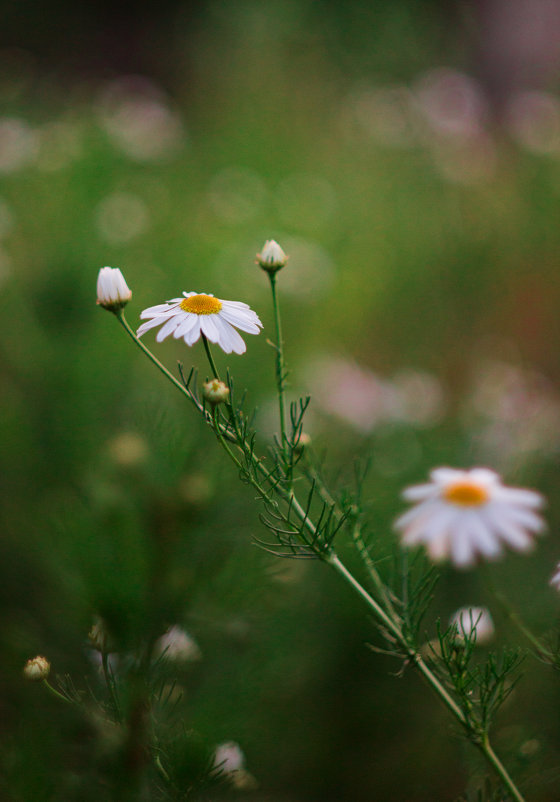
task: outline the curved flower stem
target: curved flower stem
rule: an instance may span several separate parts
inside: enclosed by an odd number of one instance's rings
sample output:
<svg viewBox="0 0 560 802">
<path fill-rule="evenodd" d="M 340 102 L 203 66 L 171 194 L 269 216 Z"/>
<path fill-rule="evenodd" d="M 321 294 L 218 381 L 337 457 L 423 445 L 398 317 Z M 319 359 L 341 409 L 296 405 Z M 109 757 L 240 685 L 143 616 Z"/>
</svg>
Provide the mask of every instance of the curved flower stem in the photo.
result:
<svg viewBox="0 0 560 802">
<path fill-rule="evenodd" d="M 214 378 L 219 379 L 219 375 L 213 358 L 207 338 L 203 333 L 201 336 L 206 353 L 209 362 Z"/>
<path fill-rule="evenodd" d="M 501 779 L 503 783 L 508 790 L 515 802 L 525 802 L 525 799 L 517 788 L 509 774 L 491 746 L 487 736 L 486 736 L 479 745 L 480 749 Z"/>
<path fill-rule="evenodd" d="M 43 686 L 56 698 L 68 704 L 73 704 L 73 701 L 59 692 L 50 684 L 46 678 L 42 680 Z"/>
<path fill-rule="evenodd" d="M 397 621 L 398 617 L 386 588 L 368 551 L 362 533 L 362 528 L 359 519 L 357 519 L 352 530 L 352 539 L 358 553 L 374 586 L 386 609 L 391 615 L 393 620 Z M 339 516 L 343 514 L 339 504 L 332 496 L 325 484 L 320 474 L 313 465 L 308 465 L 306 473 L 309 480 L 314 482 L 322 499 L 328 504 L 333 507 Z"/>
<path fill-rule="evenodd" d="M 376 601 L 343 564 L 333 549 L 327 551 L 316 551 L 319 557 L 333 568 L 336 572 L 361 598 L 373 613 L 378 621 L 394 638 L 407 655 L 410 662 L 421 674 L 456 719 L 474 739 L 475 744 L 504 783 L 515 802 L 526 802 L 492 748 L 487 735 L 475 732 L 473 725 L 420 655 L 408 642 L 400 627 L 399 620 L 392 606 L 387 606 L 387 611 Z M 217 410 L 214 406 L 211 417 L 212 425 L 220 443 L 230 458 L 263 500 L 272 502 L 271 495 L 256 478 L 258 472 L 266 482 L 272 482 L 273 477 L 263 463 L 244 442 L 236 443 L 251 463 L 256 475 L 251 475 L 233 451 L 224 436 L 223 428 L 218 419 Z M 287 452 L 287 441 L 285 427 L 283 373 L 284 369 L 279 312 L 275 290 L 275 281 L 271 278 L 278 345 L 276 362 L 283 454 Z M 188 391 L 139 340 L 128 324 L 121 310 L 115 314 L 128 334 L 165 376 L 185 395 L 192 401 Z M 317 529 L 296 497 L 293 491 L 273 482 L 274 486 L 283 499 L 289 501 L 290 506 L 312 538 L 316 537 Z M 382 583 L 374 565 L 368 564 L 368 569 L 378 591 Z M 356 542 L 359 552 L 366 548 L 363 540 Z M 382 601 L 387 604 L 386 598 L 381 594 Z M 213 361 L 209 355 L 210 363 L 213 368 Z"/>
<path fill-rule="evenodd" d="M 540 657 L 544 660 L 554 663 L 555 661 L 554 656 L 539 640 L 531 631 L 524 622 L 518 613 L 513 609 L 505 596 L 500 592 L 495 589 L 492 583 L 488 582 L 490 590 L 501 607 L 509 619 L 533 646 Z"/>
<path fill-rule="evenodd" d="M 284 364 L 283 343 L 279 305 L 276 290 L 276 275 L 273 273 L 268 273 L 271 287 L 273 306 L 276 340 L 275 348 L 276 356 L 276 380 L 278 396 L 280 425 L 281 433 L 281 445 L 283 457 L 286 464 L 288 460 L 287 451 L 288 442 L 286 433 L 284 381 L 285 377 L 284 373 L 285 369 Z"/>
<path fill-rule="evenodd" d="M 116 692 L 114 680 L 108 661 L 108 654 L 104 649 L 101 653 L 103 674 L 115 716 L 119 724 L 122 720 L 122 716 L 119 703 Z"/>
<path fill-rule="evenodd" d="M 411 661 L 461 725 L 472 735 L 473 728 L 463 712 L 424 661 L 421 655 L 407 646 L 405 638 L 400 630 L 385 613 L 342 563 L 336 554 L 332 553 L 325 559 L 345 580 L 368 605 L 395 636 L 401 645 L 407 649 Z M 499 776 L 511 795 L 515 802 L 526 802 L 504 766 L 492 748 L 487 734 L 474 741 L 476 745 Z"/>
<path fill-rule="evenodd" d="M 167 378 L 185 395 L 191 400 L 190 395 L 185 387 L 155 356 L 144 344 L 137 336 L 128 323 L 121 308 L 120 308 L 115 314 L 120 323 L 131 338 L 135 343 Z"/>
</svg>

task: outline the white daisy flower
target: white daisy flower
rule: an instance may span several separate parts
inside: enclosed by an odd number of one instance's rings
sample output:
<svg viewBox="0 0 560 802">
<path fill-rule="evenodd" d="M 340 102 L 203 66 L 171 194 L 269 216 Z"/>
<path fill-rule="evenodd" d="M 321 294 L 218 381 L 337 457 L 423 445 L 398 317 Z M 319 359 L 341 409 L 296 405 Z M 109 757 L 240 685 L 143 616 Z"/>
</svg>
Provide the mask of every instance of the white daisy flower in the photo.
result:
<svg viewBox="0 0 560 802">
<path fill-rule="evenodd" d="M 549 584 L 556 588 L 556 590 L 560 591 L 560 563 L 557 564 L 556 570 L 551 579 Z"/>
<path fill-rule="evenodd" d="M 493 620 L 488 609 L 484 607 L 462 607 L 455 612 L 451 617 L 449 623 L 450 627 L 454 627 L 456 631 L 455 639 L 458 641 L 464 641 L 466 637 L 472 640 L 476 636 L 476 643 L 480 645 L 489 641 L 494 635 L 495 630 Z"/>
<path fill-rule="evenodd" d="M 138 328 L 136 336 L 140 337 L 147 331 L 158 326 L 162 326 L 156 337 L 156 342 L 161 342 L 171 334 L 177 339 L 181 338 L 191 347 L 203 334 L 210 342 L 218 344 L 226 353 L 244 354 L 247 346 L 235 328 L 251 334 L 259 334 L 262 324 L 256 313 L 245 303 L 219 299 L 210 294 L 200 294 L 195 292 L 183 293 L 183 298 L 175 298 L 166 303 L 151 307 L 141 312 L 140 319 L 150 319 Z"/>
<path fill-rule="evenodd" d="M 544 522 L 536 512 L 543 504 L 542 496 L 531 490 L 504 486 L 496 473 L 483 467 L 466 470 L 439 468 L 430 473 L 431 482 L 406 489 L 402 495 L 406 500 L 414 503 L 413 507 L 396 521 L 395 527 L 402 532 L 402 541 L 405 546 L 425 545 L 430 559 L 437 561 L 449 558 L 457 567 L 472 566 L 478 556 L 490 559 L 500 556 L 503 543 L 519 551 L 529 550 L 533 544 L 532 535 L 544 530 Z"/>
</svg>

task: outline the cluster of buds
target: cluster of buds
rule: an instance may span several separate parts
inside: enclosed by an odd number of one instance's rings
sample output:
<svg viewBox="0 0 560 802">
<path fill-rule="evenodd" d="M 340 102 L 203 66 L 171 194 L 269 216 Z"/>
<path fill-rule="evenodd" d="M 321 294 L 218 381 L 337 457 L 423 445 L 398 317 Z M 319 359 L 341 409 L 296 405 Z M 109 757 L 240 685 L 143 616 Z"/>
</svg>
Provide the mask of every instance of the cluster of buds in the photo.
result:
<svg viewBox="0 0 560 802">
<path fill-rule="evenodd" d="M 99 270 L 97 285 L 97 304 L 110 311 L 116 312 L 124 307 L 131 300 L 132 293 L 127 284 L 119 268 L 104 267 Z"/>
<path fill-rule="evenodd" d="M 257 254 L 256 263 L 265 271 L 273 274 L 285 266 L 289 258 L 280 246 L 275 240 L 267 240 L 262 249 L 261 253 Z"/>
</svg>

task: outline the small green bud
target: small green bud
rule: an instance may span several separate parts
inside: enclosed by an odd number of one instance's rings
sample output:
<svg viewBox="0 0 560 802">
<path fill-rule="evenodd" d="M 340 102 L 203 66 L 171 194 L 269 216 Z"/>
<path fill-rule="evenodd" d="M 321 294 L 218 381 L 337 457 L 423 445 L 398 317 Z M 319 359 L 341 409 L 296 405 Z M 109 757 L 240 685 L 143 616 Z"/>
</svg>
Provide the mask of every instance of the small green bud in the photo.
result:
<svg viewBox="0 0 560 802">
<path fill-rule="evenodd" d="M 270 273 L 274 273 L 278 270 L 285 266 L 289 258 L 280 246 L 275 240 L 267 240 L 264 245 L 260 254 L 257 253 L 256 262 L 264 270 Z"/>
<path fill-rule="evenodd" d="M 230 393 L 229 389 L 225 383 L 217 379 L 213 379 L 203 384 L 203 393 L 204 397 L 210 404 L 215 405 L 226 402 L 228 401 Z"/>
</svg>

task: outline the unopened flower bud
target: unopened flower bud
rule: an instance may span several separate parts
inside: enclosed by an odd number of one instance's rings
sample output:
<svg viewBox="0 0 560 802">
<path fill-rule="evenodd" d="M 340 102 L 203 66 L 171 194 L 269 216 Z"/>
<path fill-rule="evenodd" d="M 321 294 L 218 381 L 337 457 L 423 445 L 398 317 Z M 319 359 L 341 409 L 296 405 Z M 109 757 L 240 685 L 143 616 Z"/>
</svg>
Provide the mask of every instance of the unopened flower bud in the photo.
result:
<svg viewBox="0 0 560 802">
<path fill-rule="evenodd" d="M 257 254 L 257 262 L 263 270 L 273 273 L 285 266 L 289 258 L 280 246 L 275 240 L 267 240 L 264 245 L 260 254 Z"/>
<path fill-rule="evenodd" d="M 450 620 L 450 626 L 456 630 L 455 639 L 456 643 L 462 643 L 466 639 L 476 639 L 476 643 L 479 645 L 486 643 L 493 638 L 495 630 L 492 618 L 488 609 L 481 607 L 463 607 L 456 611 L 452 616 Z"/>
<path fill-rule="evenodd" d="M 23 673 L 25 678 L 32 681 L 41 681 L 46 679 L 49 675 L 51 666 L 49 661 L 43 656 L 36 656 L 36 657 L 29 659 L 24 666 Z"/>
<path fill-rule="evenodd" d="M 217 379 L 213 379 L 203 384 L 203 393 L 204 397 L 210 404 L 215 405 L 226 402 L 228 401 L 230 393 L 229 389 L 225 383 Z"/>
<path fill-rule="evenodd" d="M 131 298 L 132 294 L 119 268 L 104 267 L 99 270 L 97 285 L 97 304 L 110 311 L 114 312 L 124 307 Z"/>
<path fill-rule="evenodd" d="M 311 445 L 312 439 L 310 435 L 305 432 L 301 432 L 294 446 L 296 453 L 301 453 Z"/>
</svg>

